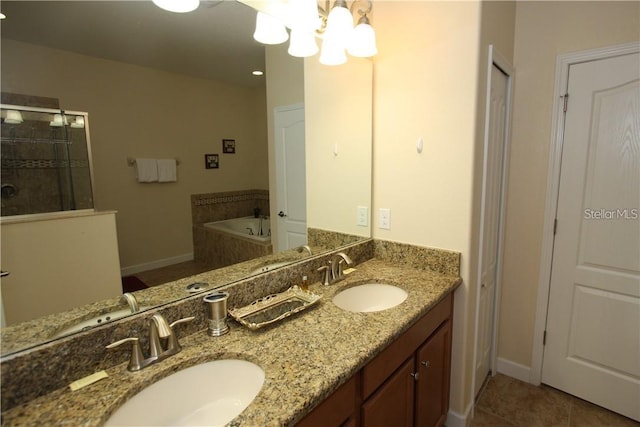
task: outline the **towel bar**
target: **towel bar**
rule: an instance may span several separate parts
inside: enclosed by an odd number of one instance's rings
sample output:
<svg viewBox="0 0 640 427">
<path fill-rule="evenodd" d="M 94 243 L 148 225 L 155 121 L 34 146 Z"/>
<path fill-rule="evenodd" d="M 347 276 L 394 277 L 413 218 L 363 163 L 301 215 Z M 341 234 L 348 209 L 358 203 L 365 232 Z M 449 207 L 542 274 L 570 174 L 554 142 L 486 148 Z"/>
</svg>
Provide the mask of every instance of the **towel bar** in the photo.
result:
<svg viewBox="0 0 640 427">
<path fill-rule="evenodd" d="M 127 160 L 127 165 L 130 166 L 135 166 L 136 162 L 135 158 L 128 157 L 126 160 Z M 178 165 L 181 163 L 180 160 L 181 159 L 176 158 L 176 165 Z"/>
</svg>

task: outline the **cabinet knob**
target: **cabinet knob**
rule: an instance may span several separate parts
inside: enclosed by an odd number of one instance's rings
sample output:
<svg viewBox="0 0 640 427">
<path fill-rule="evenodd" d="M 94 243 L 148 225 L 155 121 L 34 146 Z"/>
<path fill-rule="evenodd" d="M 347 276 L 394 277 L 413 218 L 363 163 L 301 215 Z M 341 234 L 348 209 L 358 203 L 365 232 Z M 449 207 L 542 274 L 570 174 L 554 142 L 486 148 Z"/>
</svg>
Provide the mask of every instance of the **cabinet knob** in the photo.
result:
<svg viewBox="0 0 640 427">
<path fill-rule="evenodd" d="M 410 374 L 414 379 L 416 382 L 419 378 L 419 373 L 415 372 L 417 373 L 412 373 Z"/>
<path fill-rule="evenodd" d="M 430 361 L 422 361 L 420 362 L 424 367 L 429 368 L 430 366 Z"/>
</svg>

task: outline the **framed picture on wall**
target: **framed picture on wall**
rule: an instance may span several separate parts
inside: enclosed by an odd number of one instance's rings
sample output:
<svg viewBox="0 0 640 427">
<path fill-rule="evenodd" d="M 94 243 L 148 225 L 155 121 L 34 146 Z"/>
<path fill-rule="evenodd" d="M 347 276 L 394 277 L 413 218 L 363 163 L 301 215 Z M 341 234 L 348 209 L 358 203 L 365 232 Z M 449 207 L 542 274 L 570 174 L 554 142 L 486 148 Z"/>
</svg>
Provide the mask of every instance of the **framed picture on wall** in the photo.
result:
<svg viewBox="0 0 640 427">
<path fill-rule="evenodd" d="M 236 153 L 235 152 L 235 143 L 236 143 L 234 139 L 223 139 L 222 142 L 223 153 L 232 154 Z"/>
<path fill-rule="evenodd" d="M 217 154 L 205 154 L 205 168 L 208 169 L 214 169 L 219 168 L 219 155 Z"/>
</svg>

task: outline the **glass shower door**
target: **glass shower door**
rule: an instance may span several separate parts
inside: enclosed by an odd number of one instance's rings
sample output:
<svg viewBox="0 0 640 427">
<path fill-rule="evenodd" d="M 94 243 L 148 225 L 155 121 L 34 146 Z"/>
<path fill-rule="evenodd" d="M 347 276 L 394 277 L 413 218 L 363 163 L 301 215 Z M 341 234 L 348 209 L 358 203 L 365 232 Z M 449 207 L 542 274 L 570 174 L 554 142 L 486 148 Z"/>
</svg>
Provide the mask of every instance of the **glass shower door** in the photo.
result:
<svg viewBox="0 0 640 427">
<path fill-rule="evenodd" d="M 93 208 L 90 150 L 88 135 L 88 118 L 86 113 L 6 105 L 2 105 L 1 114 L 2 120 L 1 133 L 1 217 L 9 216 L 73 210 Z"/>
</svg>

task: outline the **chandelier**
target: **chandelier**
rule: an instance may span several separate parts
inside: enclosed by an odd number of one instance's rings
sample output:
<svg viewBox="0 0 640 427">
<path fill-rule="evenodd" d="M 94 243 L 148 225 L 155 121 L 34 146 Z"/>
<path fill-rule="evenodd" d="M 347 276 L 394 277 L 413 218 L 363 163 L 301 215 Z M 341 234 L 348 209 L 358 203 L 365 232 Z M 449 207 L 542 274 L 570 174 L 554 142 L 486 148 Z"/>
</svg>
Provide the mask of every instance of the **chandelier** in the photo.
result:
<svg viewBox="0 0 640 427">
<path fill-rule="evenodd" d="M 340 65 L 347 61 L 346 52 L 355 57 L 371 57 L 377 54 L 375 33 L 368 16 L 371 12 L 373 3 L 369 0 L 354 0 L 349 8 L 346 0 L 336 0 L 330 8 L 330 0 L 326 0 L 325 7 L 319 6 L 316 0 L 290 0 L 285 4 L 281 4 L 279 8 L 275 7 L 270 10 L 271 14 L 259 11 L 257 13 L 254 39 L 261 43 L 271 45 L 284 43 L 289 40 L 288 54 L 297 57 L 310 57 L 320 52 L 319 62 L 326 65 Z M 322 39 L 321 48 L 318 49 L 317 38 Z M 354 19 L 358 20 L 354 28 Z M 290 28 L 290 34 L 286 31 Z"/>
</svg>

